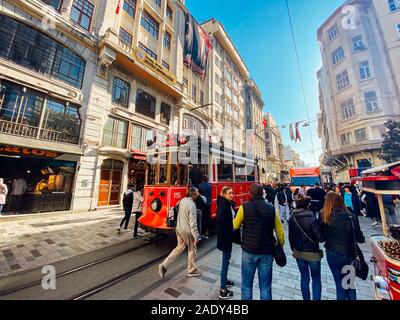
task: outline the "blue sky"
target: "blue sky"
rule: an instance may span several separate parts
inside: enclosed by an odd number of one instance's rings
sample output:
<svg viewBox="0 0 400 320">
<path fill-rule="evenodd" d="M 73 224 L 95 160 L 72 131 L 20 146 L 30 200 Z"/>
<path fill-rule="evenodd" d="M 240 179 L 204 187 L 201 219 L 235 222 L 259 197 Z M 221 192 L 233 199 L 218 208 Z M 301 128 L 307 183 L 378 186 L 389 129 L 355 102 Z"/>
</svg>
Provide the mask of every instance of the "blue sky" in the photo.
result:
<svg viewBox="0 0 400 320">
<path fill-rule="evenodd" d="M 263 98 L 266 103 L 265 112 L 270 111 L 280 126 L 307 119 L 307 117 L 290 29 L 285 0 L 249 0 L 245 2 L 241 0 L 186 0 L 186 5 L 197 20 L 201 22 L 213 17 L 221 22 L 234 42 L 250 71 L 251 75 L 255 80 L 263 94 Z M 300 58 L 310 114 L 310 119 L 314 120 L 311 127 L 316 151 L 314 157 L 312 153 L 310 132 L 308 128 L 301 128 L 302 142 L 295 143 L 290 141 L 288 129 L 282 129 L 284 143 L 292 146 L 308 164 L 318 164 L 321 147 L 317 132 L 316 114 L 319 110 L 318 93 L 318 85 L 316 73 L 321 66 L 320 50 L 317 41 L 317 29 L 345 0 L 289 0 Z"/>
</svg>

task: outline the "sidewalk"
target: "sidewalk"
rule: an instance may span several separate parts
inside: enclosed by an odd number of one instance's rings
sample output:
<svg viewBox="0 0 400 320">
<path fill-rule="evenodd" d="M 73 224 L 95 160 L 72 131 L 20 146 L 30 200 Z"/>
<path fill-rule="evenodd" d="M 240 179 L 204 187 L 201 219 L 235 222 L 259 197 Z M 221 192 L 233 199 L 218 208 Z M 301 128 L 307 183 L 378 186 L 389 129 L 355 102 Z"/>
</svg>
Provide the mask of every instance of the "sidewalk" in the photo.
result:
<svg viewBox="0 0 400 320">
<path fill-rule="evenodd" d="M 157 289 L 143 298 L 145 300 L 219 300 L 220 270 L 222 255 L 220 251 L 216 250 L 196 263 L 203 273 L 201 277 L 197 278 L 188 278 L 186 274 L 186 270 L 166 282 Z M 285 249 L 288 259 L 288 265 L 284 268 L 279 268 L 274 262 L 273 271 L 273 278 L 272 291 L 274 300 L 302 300 L 302 296 L 300 286 L 300 276 L 296 261 L 290 254 L 290 247 L 287 238 L 287 224 L 285 224 L 285 236 L 286 240 Z M 241 256 L 242 252 L 240 246 L 234 245 L 231 262 L 229 269 L 228 278 L 235 282 L 235 286 L 231 289 L 234 293 L 234 300 L 241 300 Z M 336 300 L 336 292 L 333 277 L 326 261 L 325 256 L 322 262 L 322 300 Z M 372 228 L 369 220 L 365 218 L 360 218 L 361 227 L 367 240 L 361 247 L 368 263 L 371 255 L 370 236 L 373 234 L 380 233 L 380 228 Z M 359 300 L 374 300 L 373 284 L 370 280 L 364 281 L 357 279 L 357 292 Z M 254 299 L 259 300 L 258 278 L 257 274 L 254 283 Z M 374 269 L 370 263 L 370 275 Z"/>
<path fill-rule="evenodd" d="M 119 209 L 110 209 L 90 212 L 76 213 L 33 215 L 20 217 L 0 219 L 0 277 L 8 275 L 69 258 L 132 239 L 132 232 L 121 231 L 119 235 L 116 229 L 124 213 Z M 133 227 L 134 216 L 132 216 L 129 228 Z"/>
</svg>

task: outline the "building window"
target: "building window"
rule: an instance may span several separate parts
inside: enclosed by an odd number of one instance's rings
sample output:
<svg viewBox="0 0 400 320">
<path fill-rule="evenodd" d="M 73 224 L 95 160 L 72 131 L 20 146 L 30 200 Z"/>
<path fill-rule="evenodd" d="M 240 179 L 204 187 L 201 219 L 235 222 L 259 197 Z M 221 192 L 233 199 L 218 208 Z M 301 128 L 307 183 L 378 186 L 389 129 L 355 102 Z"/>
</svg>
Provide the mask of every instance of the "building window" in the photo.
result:
<svg viewBox="0 0 400 320">
<path fill-rule="evenodd" d="M 130 85 L 126 82 L 118 78 L 114 78 L 112 92 L 112 99 L 113 103 L 114 103 L 121 106 L 128 107 L 129 103 L 129 97 Z"/>
<path fill-rule="evenodd" d="M 163 102 L 161 104 L 161 123 L 166 124 L 164 125 L 168 125 L 170 124 L 171 112 L 171 107 L 167 104 Z"/>
<path fill-rule="evenodd" d="M 132 45 L 132 35 L 127 32 L 127 31 L 122 28 L 120 28 L 120 32 L 119 36 L 122 42 L 130 46 Z"/>
<path fill-rule="evenodd" d="M 163 60 L 162 62 L 162 66 L 167 69 L 169 70 L 170 69 L 170 65 L 166 62 Z"/>
<path fill-rule="evenodd" d="M 344 59 L 345 55 L 344 57 L 344 51 L 342 47 L 338 49 L 332 53 L 332 61 L 333 65 L 337 64 L 339 62 Z"/>
<path fill-rule="evenodd" d="M 215 74 L 215 80 L 218 85 L 222 85 L 220 84 L 221 80 L 220 77 L 216 72 Z"/>
<path fill-rule="evenodd" d="M 159 24 L 147 11 L 143 11 L 142 14 L 141 24 L 144 29 L 148 31 L 151 35 L 157 39 L 158 39 L 159 28 Z"/>
<path fill-rule="evenodd" d="M 338 91 L 340 91 L 350 86 L 350 82 L 347 70 L 337 75 L 336 78 L 337 85 Z"/>
<path fill-rule="evenodd" d="M 156 98 L 152 96 L 144 91 L 140 90 L 137 90 L 136 103 L 136 112 L 137 112 L 153 119 L 155 119 Z"/>
<path fill-rule="evenodd" d="M 86 0 L 74 0 L 73 3 L 71 10 L 71 15 L 70 15 L 72 20 L 77 23 L 84 28 L 88 30 L 90 29 L 90 26 L 94 10 L 94 6 L 90 1 Z"/>
<path fill-rule="evenodd" d="M 161 7 L 161 0 L 154 0 L 154 2 L 160 9 Z"/>
<path fill-rule="evenodd" d="M 46 109 L 44 117 L 42 136 L 43 139 L 51 138 L 56 135 L 57 137 L 56 141 L 62 142 L 73 143 L 78 143 L 79 139 L 80 127 L 80 117 L 78 112 L 79 108 L 78 106 L 51 99 L 47 99 Z"/>
<path fill-rule="evenodd" d="M 136 4 L 136 0 L 124 0 L 123 8 L 127 13 L 129 15 L 134 18 L 135 16 Z"/>
<path fill-rule="evenodd" d="M 103 144 L 109 146 L 125 149 L 127 144 L 128 121 L 119 120 L 115 118 L 109 117 L 104 127 L 103 134 Z"/>
<path fill-rule="evenodd" d="M 215 92 L 215 99 L 218 104 L 220 104 L 220 94 L 217 92 Z"/>
<path fill-rule="evenodd" d="M 61 0 L 41 0 L 48 5 L 53 7 L 55 10 L 60 11 L 62 6 L 63 1 Z"/>
<path fill-rule="evenodd" d="M 377 110 L 378 110 L 378 101 L 377 97 L 376 92 L 372 91 L 373 92 L 366 92 L 364 95 L 366 103 L 367 111 L 368 112 L 373 112 Z"/>
<path fill-rule="evenodd" d="M 355 138 L 356 142 L 360 142 L 368 140 L 367 139 L 366 129 L 364 127 L 363 129 L 359 129 L 355 131 Z"/>
<path fill-rule="evenodd" d="M 192 85 L 192 99 L 195 103 L 197 100 L 197 87 L 194 85 Z"/>
<path fill-rule="evenodd" d="M 356 115 L 354 103 L 352 98 L 342 103 L 341 108 L 342 113 L 342 117 L 344 120 L 352 117 Z"/>
<path fill-rule="evenodd" d="M 166 11 L 166 15 L 169 19 L 170 20 L 172 21 L 173 19 L 173 12 L 170 6 L 168 5 L 167 4 Z"/>
<path fill-rule="evenodd" d="M 132 126 L 131 146 L 132 148 L 130 149 L 139 150 L 143 150 L 144 148 L 143 137 L 143 133 L 144 129 L 138 126 Z"/>
<path fill-rule="evenodd" d="M 370 70 L 369 63 L 368 61 L 365 61 L 359 64 L 360 79 L 362 80 L 365 80 L 371 78 L 371 74 Z"/>
<path fill-rule="evenodd" d="M 343 146 L 350 145 L 351 143 L 351 133 L 346 133 L 341 135 L 341 142 Z"/>
<path fill-rule="evenodd" d="M 202 105 L 202 107 L 205 103 L 205 95 L 203 91 L 200 91 L 200 105 Z"/>
<path fill-rule="evenodd" d="M 151 50 L 147 47 L 141 43 L 139 42 L 138 46 L 149 56 L 155 60 L 157 60 L 157 55 Z"/>
<path fill-rule="evenodd" d="M 336 24 L 333 27 L 328 30 L 328 34 L 329 40 L 333 40 L 334 39 L 338 36 L 339 32 L 339 30 Z"/>
<path fill-rule="evenodd" d="M 85 61 L 69 49 L 56 41 L 32 28 L 27 26 L 8 17 L 0 14 L 0 57 L 12 61 L 17 64 L 43 74 L 51 75 L 56 78 L 80 89 L 83 80 L 85 69 Z"/>
<path fill-rule="evenodd" d="M 392 12 L 396 11 L 400 9 L 400 1 L 398 0 L 388 0 L 389 10 Z"/>
<path fill-rule="evenodd" d="M 164 47 L 168 49 L 169 51 L 171 48 L 171 34 L 167 32 L 165 32 L 164 35 L 163 39 L 163 43 Z"/>
<path fill-rule="evenodd" d="M 364 50 L 365 48 L 362 38 L 362 36 L 358 36 L 353 38 L 352 37 L 353 49 L 355 52 Z"/>
<path fill-rule="evenodd" d="M 380 137 L 384 139 L 385 137 L 386 139 L 387 132 L 387 128 L 385 126 L 381 126 L 380 125 L 379 130 Z"/>
</svg>

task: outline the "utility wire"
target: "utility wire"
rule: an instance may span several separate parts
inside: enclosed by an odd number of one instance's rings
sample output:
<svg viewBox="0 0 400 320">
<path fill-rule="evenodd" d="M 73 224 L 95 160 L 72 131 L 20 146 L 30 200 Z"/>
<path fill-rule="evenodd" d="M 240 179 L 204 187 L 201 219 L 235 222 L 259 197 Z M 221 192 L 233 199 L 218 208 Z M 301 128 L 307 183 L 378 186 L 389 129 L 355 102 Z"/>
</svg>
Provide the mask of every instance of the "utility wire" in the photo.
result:
<svg viewBox="0 0 400 320">
<path fill-rule="evenodd" d="M 287 9 L 290 25 L 293 43 L 295 51 L 300 78 L 302 89 L 305 106 L 307 115 L 308 123 L 310 122 L 310 117 L 308 103 L 305 91 L 305 87 L 304 85 L 302 68 L 301 67 L 299 55 L 294 30 L 292 17 L 290 8 L 288 0 L 285 0 L 286 2 Z M 309 127 L 310 131 L 311 144 L 313 151 L 314 149 L 314 141 L 311 126 Z M 315 155 L 315 152 L 313 152 L 314 160 L 317 163 Z"/>
</svg>

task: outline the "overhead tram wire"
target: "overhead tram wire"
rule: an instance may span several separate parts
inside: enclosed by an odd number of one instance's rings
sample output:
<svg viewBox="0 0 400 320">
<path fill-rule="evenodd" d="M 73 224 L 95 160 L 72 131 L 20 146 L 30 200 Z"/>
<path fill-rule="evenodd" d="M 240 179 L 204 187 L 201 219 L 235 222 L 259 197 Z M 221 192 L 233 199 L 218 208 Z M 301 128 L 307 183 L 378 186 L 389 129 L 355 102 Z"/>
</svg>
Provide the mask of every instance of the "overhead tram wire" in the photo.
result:
<svg viewBox="0 0 400 320">
<path fill-rule="evenodd" d="M 306 96 L 304 83 L 303 79 L 303 75 L 298 52 L 297 44 L 295 36 L 293 24 L 292 17 L 288 0 L 285 0 L 289 19 L 292 37 L 294 47 L 297 61 L 302 89 L 305 106 L 307 115 L 308 123 L 309 123 L 311 119 L 310 119 L 308 103 Z M 311 142 L 312 150 L 315 150 L 314 149 L 314 141 L 311 126 L 309 127 L 310 133 Z M 317 163 L 315 155 L 315 152 L 313 151 L 314 161 Z"/>
</svg>

